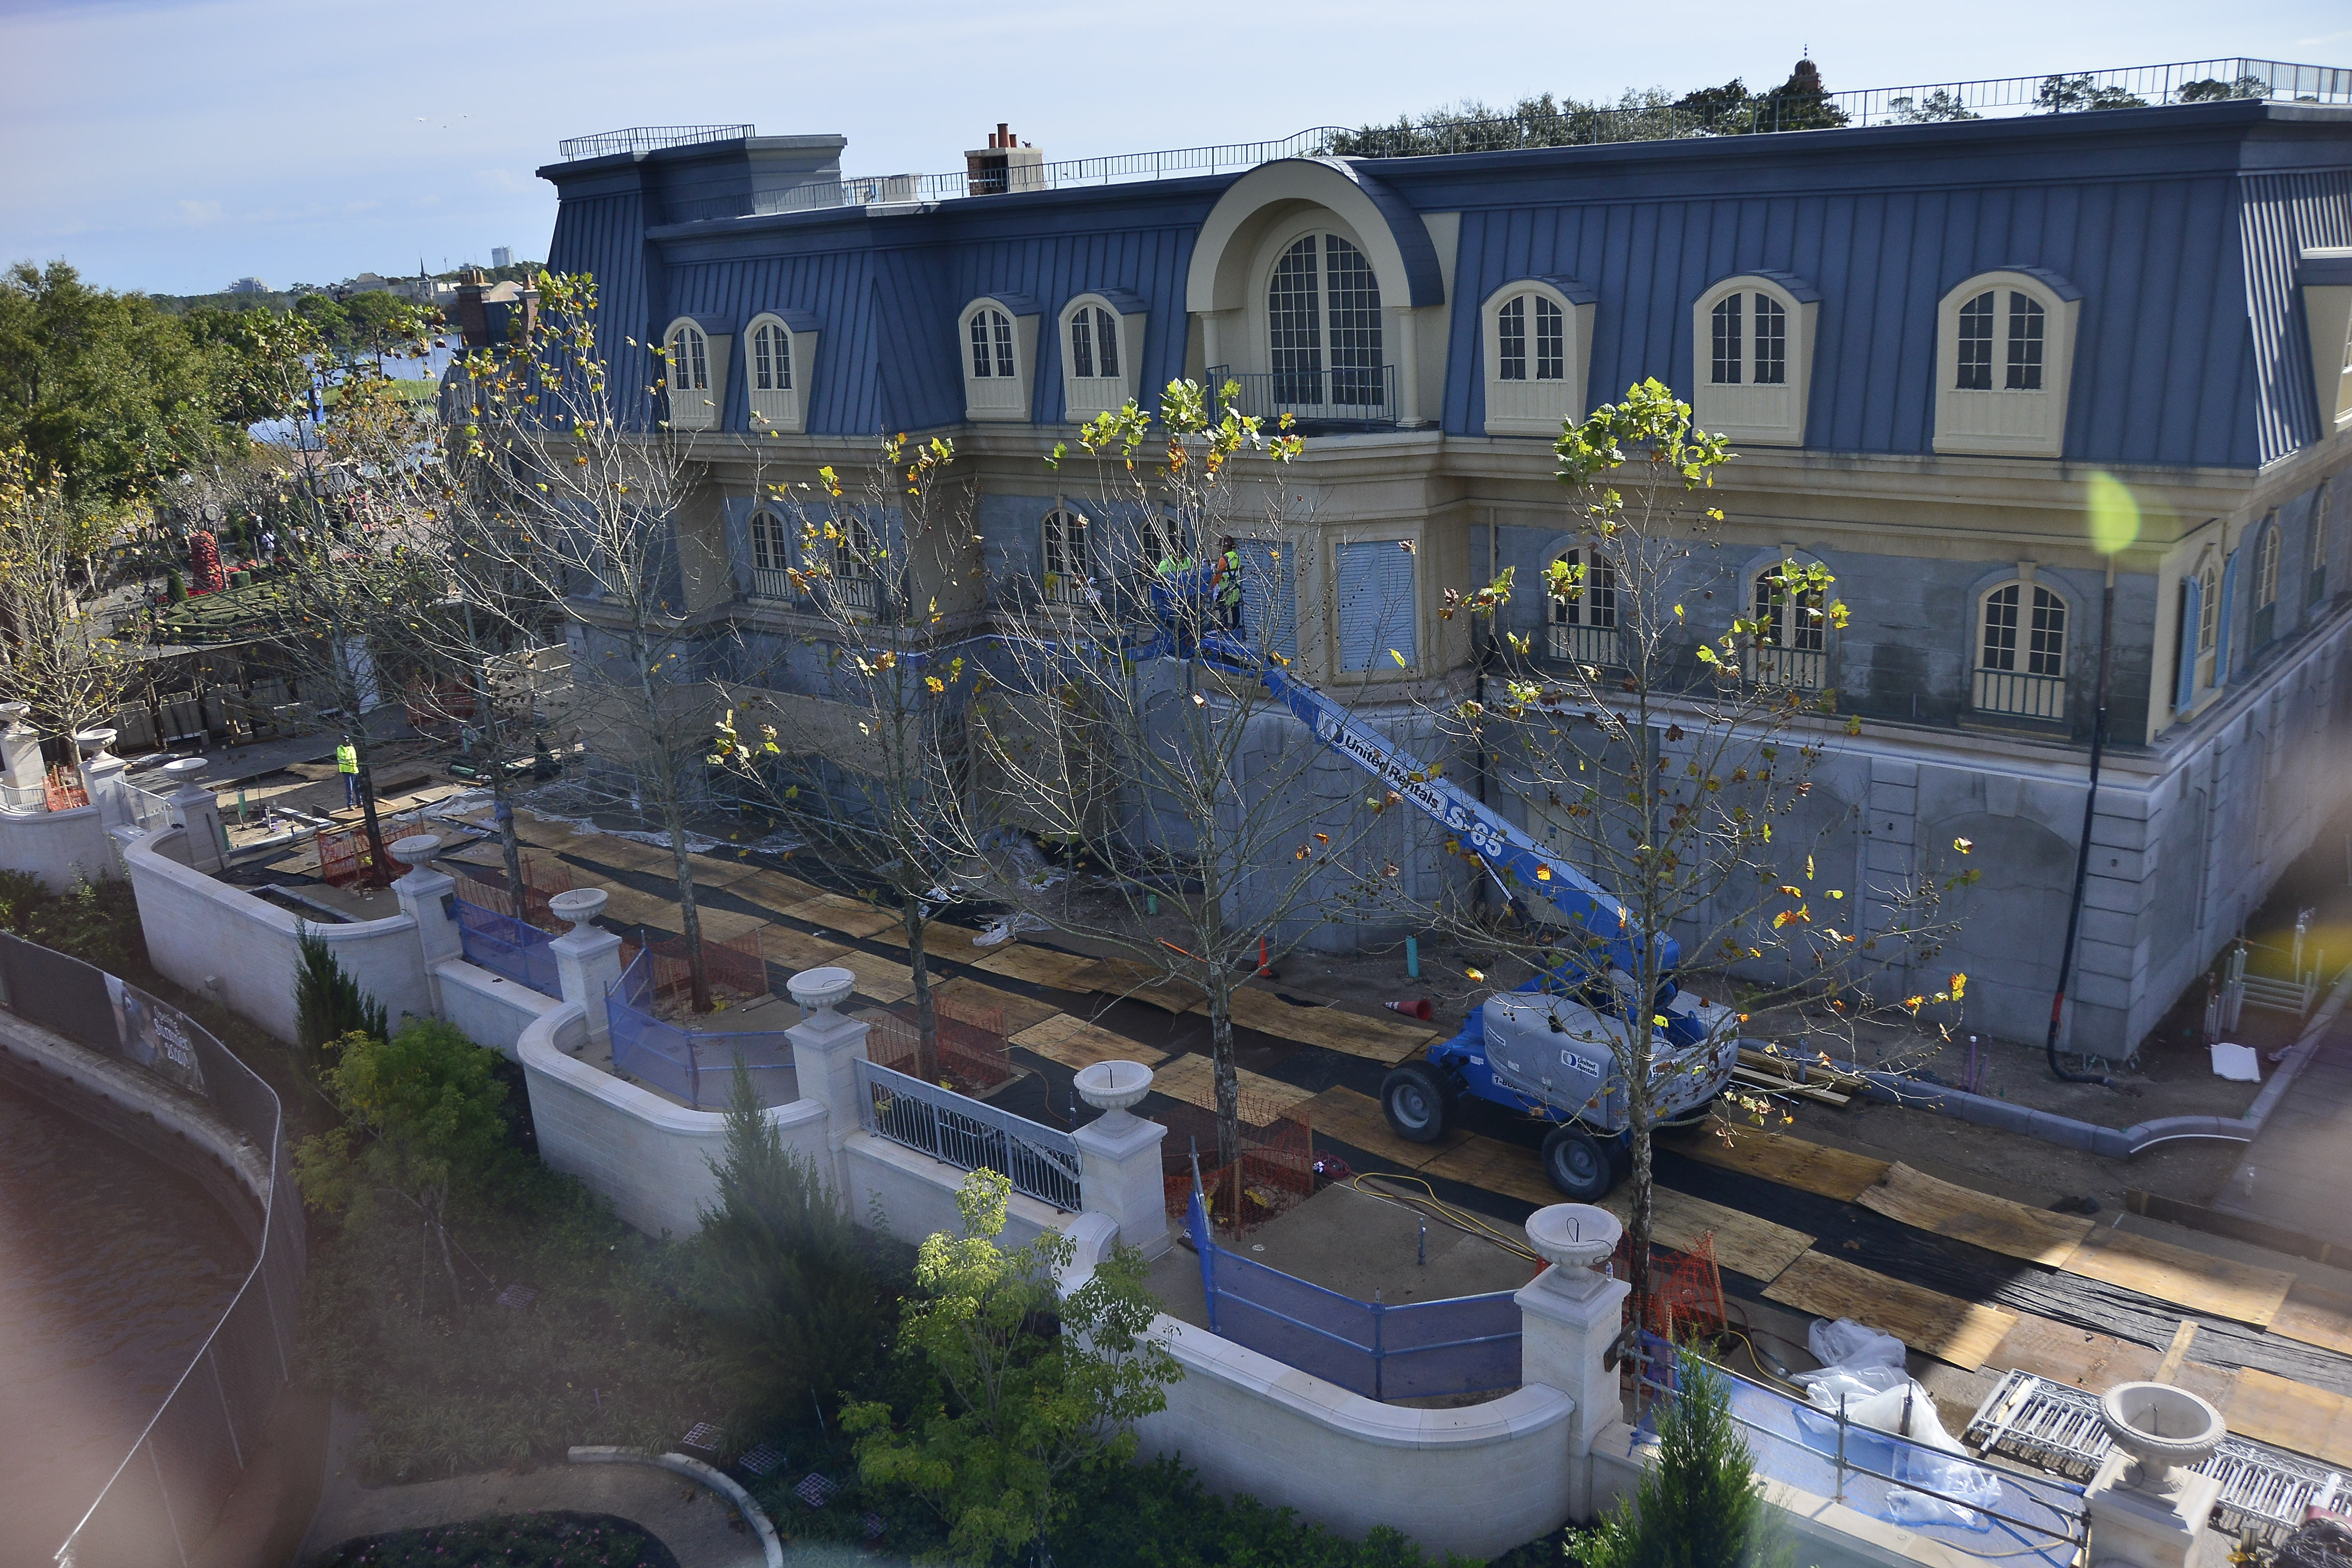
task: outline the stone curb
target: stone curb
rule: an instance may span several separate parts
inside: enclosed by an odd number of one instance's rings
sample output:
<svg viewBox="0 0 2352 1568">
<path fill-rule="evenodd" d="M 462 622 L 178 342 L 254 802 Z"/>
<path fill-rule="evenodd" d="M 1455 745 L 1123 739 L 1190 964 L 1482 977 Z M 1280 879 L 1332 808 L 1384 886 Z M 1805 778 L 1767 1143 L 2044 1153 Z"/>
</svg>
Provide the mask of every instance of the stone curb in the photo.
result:
<svg viewBox="0 0 2352 1568">
<path fill-rule="evenodd" d="M 706 1463 L 678 1453 L 652 1454 L 640 1450 L 607 1446 L 581 1446 L 568 1448 L 567 1459 L 573 1464 L 639 1464 L 663 1468 L 694 1480 L 729 1499 L 760 1538 L 767 1568 L 783 1568 L 782 1544 L 770 1519 L 745 1489 L 729 1477 Z"/>
<path fill-rule="evenodd" d="M 1894 1073 L 1864 1070 L 1862 1093 L 1876 1101 L 1931 1111 L 1971 1123 L 2011 1131 L 2106 1158 L 2125 1160 L 2160 1143 L 2182 1139 L 2213 1139 L 2251 1143 L 2352 996 L 2352 966 L 2341 973 L 2326 1000 L 2287 1050 L 2284 1060 L 2242 1117 L 2188 1116 L 2159 1118 L 2118 1130 L 1941 1086 L 1927 1085 Z"/>
</svg>

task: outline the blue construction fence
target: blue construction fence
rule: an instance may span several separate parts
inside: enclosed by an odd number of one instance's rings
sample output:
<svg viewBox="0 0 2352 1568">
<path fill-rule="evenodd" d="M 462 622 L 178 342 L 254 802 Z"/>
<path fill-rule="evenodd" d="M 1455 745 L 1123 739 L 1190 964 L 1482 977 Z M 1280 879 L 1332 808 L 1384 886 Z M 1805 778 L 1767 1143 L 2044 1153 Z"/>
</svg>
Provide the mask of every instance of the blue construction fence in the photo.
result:
<svg viewBox="0 0 2352 1568">
<path fill-rule="evenodd" d="M 790 1039 L 782 1031 L 708 1031 L 682 1026 L 656 1016 L 652 950 L 640 948 L 606 994 L 606 1004 L 614 1070 L 649 1085 L 699 1110 L 723 1109 L 728 1102 L 733 1068 L 739 1058 L 750 1070 L 763 1104 L 774 1105 L 797 1096 Z"/>
<path fill-rule="evenodd" d="M 548 950 L 554 935 L 512 917 L 476 905 L 458 896 L 454 898 L 465 959 L 553 998 L 562 996 L 556 957 Z"/>
<path fill-rule="evenodd" d="M 1302 1371 L 1374 1400 L 1440 1396 L 1514 1389 L 1521 1381 L 1521 1313 L 1513 1292 L 1505 1292 L 1394 1305 L 1364 1302 L 1287 1275 L 1216 1245 L 1197 1186 L 1190 1198 L 1186 1225 L 1200 1259 L 1210 1331 Z"/>
</svg>

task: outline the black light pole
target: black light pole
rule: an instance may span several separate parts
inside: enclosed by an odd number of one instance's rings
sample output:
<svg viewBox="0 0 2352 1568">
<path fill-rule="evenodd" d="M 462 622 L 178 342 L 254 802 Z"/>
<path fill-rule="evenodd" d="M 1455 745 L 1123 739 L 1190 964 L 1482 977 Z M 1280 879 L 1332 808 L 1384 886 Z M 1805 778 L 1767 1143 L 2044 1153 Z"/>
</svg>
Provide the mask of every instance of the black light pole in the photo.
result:
<svg viewBox="0 0 2352 1568">
<path fill-rule="evenodd" d="M 2067 926 L 2045 1044 L 2045 1055 L 2052 1073 L 2062 1081 L 2109 1084 L 2105 1074 L 2074 1072 L 2059 1065 L 2058 1043 L 2084 898 L 2095 821 L 2096 791 L 2105 734 L 2115 571 L 2110 556 L 2103 592 L 2101 629 L 2085 807 Z"/>
</svg>

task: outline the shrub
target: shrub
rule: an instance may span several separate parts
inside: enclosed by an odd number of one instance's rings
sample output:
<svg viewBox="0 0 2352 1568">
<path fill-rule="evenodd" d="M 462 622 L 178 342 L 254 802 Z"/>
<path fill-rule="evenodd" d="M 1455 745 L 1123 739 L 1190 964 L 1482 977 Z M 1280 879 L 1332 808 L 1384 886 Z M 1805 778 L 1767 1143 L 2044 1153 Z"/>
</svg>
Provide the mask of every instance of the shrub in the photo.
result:
<svg viewBox="0 0 2352 1568">
<path fill-rule="evenodd" d="M 1769 1507 L 1754 1487 L 1752 1458 L 1730 1409 L 1727 1388 L 1717 1373 L 1693 1354 L 1679 1352 L 1679 1391 L 1659 1408 L 1659 1456 L 1619 1510 L 1570 1548 L 1579 1568 L 1760 1568 L 1776 1561 L 1781 1545 L 1771 1527 Z"/>
<path fill-rule="evenodd" d="M 550 1568 L 570 1562 L 589 1562 L 621 1568 L 678 1568 L 673 1552 L 642 1526 L 614 1516 L 566 1511 L 499 1516 L 452 1524 L 395 1531 L 345 1542 L 318 1561 L 317 1568 L 469 1568 L 490 1564 L 520 1568 Z"/>
<path fill-rule="evenodd" d="M 385 1007 L 364 994 L 335 955 L 331 946 L 298 921 L 297 931 L 300 960 L 295 984 L 298 1041 L 305 1051 L 316 1052 L 331 1042 L 357 1031 L 383 1040 L 390 1035 Z"/>
<path fill-rule="evenodd" d="M 128 882 L 79 879 L 64 894 L 51 894 L 37 878 L 22 872 L 0 871 L 0 928 L 117 974 L 146 956 L 134 894 Z"/>
<path fill-rule="evenodd" d="M 184 603 L 188 595 L 185 579 L 181 572 L 175 567 L 169 570 L 166 579 L 165 590 L 167 602 L 173 604 Z"/>
</svg>

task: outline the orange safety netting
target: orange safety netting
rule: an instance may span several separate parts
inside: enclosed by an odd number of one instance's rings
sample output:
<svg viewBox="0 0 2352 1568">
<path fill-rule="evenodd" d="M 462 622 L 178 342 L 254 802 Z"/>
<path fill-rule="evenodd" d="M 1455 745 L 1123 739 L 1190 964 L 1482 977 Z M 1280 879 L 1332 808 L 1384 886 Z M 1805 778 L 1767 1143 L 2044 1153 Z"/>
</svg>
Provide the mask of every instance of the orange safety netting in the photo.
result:
<svg viewBox="0 0 2352 1568">
<path fill-rule="evenodd" d="M 1688 1253 L 1656 1246 L 1652 1247 L 1647 1321 L 1641 1327 L 1672 1343 L 1683 1343 L 1694 1338 L 1709 1338 L 1726 1331 L 1725 1302 L 1710 1231 L 1700 1233 Z M 1630 1278 L 1630 1237 L 1621 1237 L 1612 1264 L 1617 1279 Z M 1630 1326 L 1633 1298 L 1628 1296 L 1625 1312 Z"/>
<path fill-rule="evenodd" d="M 84 783 L 76 773 L 62 767 L 52 767 L 47 773 L 44 782 L 44 802 L 46 809 L 53 812 L 79 808 L 89 805 Z"/>
<path fill-rule="evenodd" d="M 384 868 L 379 876 L 373 864 L 364 826 L 336 829 L 320 829 L 315 837 L 321 880 L 337 887 L 385 886 L 394 879 L 406 874 L 412 868 L 386 851 Z"/>
<path fill-rule="evenodd" d="M 548 904 L 554 895 L 572 889 L 571 868 L 559 861 L 549 865 L 524 855 L 519 858 L 523 885 L 520 900 L 509 891 L 501 868 L 473 866 L 459 862 L 444 862 L 445 867 L 463 879 L 466 884 L 461 896 L 471 904 L 560 935 L 570 929 L 568 923 L 552 914 Z"/>
<path fill-rule="evenodd" d="M 1165 1210 L 1171 1217 L 1183 1213 L 1192 1189 L 1194 1151 L 1199 1150 L 1201 1180 L 1213 1226 L 1240 1234 L 1278 1216 L 1313 1194 L 1316 1182 L 1309 1121 L 1297 1108 L 1281 1109 L 1243 1095 L 1239 1103 L 1241 1153 L 1231 1165 L 1217 1166 L 1217 1121 L 1214 1112 L 1190 1105 L 1175 1105 L 1150 1116 L 1170 1129 L 1161 1143 Z"/>
<path fill-rule="evenodd" d="M 919 1024 L 911 1003 L 881 1016 L 869 1015 L 868 1056 L 875 1063 L 930 1082 L 944 1080 L 956 1092 L 971 1094 L 1006 1083 L 1013 1076 L 1002 1008 L 982 1006 L 958 995 L 933 994 L 936 1047 L 928 1051 L 922 1047 Z"/>
<path fill-rule="evenodd" d="M 706 937 L 701 944 L 706 972 L 714 996 L 740 1000 L 769 994 L 770 989 L 758 928 L 733 939 L 719 940 Z M 656 1004 L 675 1004 L 691 995 L 691 965 L 685 938 L 652 940 L 643 943 L 625 941 L 621 957 L 625 970 L 641 946 L 651 950 L 653 994 Z"/>
</svg>

